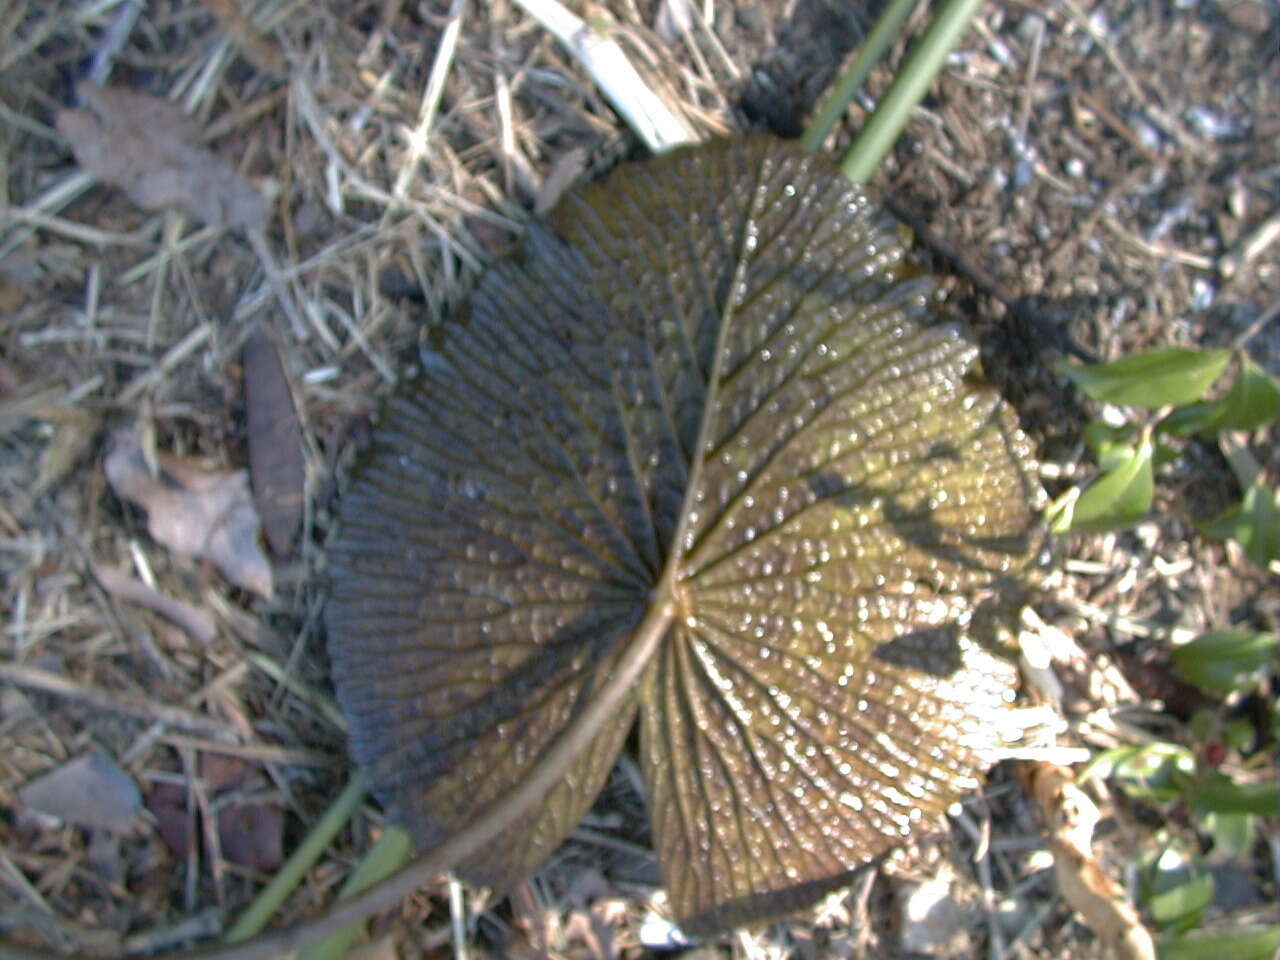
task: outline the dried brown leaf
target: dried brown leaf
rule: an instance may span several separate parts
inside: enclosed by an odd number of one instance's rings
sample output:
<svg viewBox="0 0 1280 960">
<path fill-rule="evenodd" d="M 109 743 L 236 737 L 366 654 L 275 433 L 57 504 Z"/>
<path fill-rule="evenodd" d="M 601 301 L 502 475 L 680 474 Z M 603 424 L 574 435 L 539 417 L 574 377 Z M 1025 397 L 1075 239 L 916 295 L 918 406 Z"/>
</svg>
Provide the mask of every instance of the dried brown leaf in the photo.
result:
<svg viewBox="0 0 1280 960">
<path fill-rule="evenodd" d="M 242 357 L 246 408 L 250 472 L 253 490 L 269 545 L 278 557 L 289 553 L 303 516 L 305 488 L 305 463 L 303 455 L 301 428 L 277 347 L 268 334 L 260 330 L 246 342 Z"/>
<path fill-rule="evenodd" d="M 1054 858 L 1057 878 L 1062 895 L 1120 960 L 1156 960 L 1153 938 L 1143 925 L 1137 911 L 1126 899 L 1123 887 L 1102 870 L 1091 852 L 1092 834 L 1099 817 L 1097 809 L 1067 770 L 1048 763 L 1035 764 L 1029 775 L 1030 787 L 1048 827 L 1049 848 Z"/>
<path fill-rule="evenodd" d="M 231 582 L 264 596 L 270 596 L 273 588 L 271 566 L 260 545 L 260 522 L 249 488 L 247 471 L 210 470 L 197 462 L 161 454 L 157 476 L 150 474 L 142 447 L 132 432 L 117 435 L 105 463 L 106 476 L 117 494 L 148 510 L 148 530 L 154 539 L 180 555 L 205 558 L 214 563 Z"/>
<path fill-rule="evenodd" d="M 262 71 L 277 77 L 287 75 L 287 64 L 279 49 L 256 29 L 240 8 L 237 0 L 205 0 L 205 4 L 215 16 L 222 27 L 248 60 Z"/>
<path fill-rule="evenodd" d="M 186 791 L 176 784 L 161 783 L 154 786 L 146 797 L 146 806 L 166 847 L 174 857 L 186 861 L 191 847 L 193 810 L 189 805 Z"/>
<path fill-rule="evenodd" d="M 36 417 L 56 427 L 55 439 L 46 447 L 41 459 L 39 473 L 28 495 L 33 500 L 61 482 L 69 473 L 80 457 L 97 437 L 100 424 L 99 418 L 93 414 L 72 406 L 48 406 L 33 411 Z"/>
<path fill-rule="evenodd" d="M 274 870 L 283 859 L 283 811 L 277 804 L 252 802 L 224 802 L 215 805 L 219 852 L 224 860 L 254 869 Z M 189 855 L 194 813 L 187 791 L 175 784 L 159 784 L 147 796 L 147 807 L 166 846 L 175 857 L 186 860 Z M 240 786 L 255 769 L 240 759 L 204 754 L 200 763 L 201 778 L 210 794 L 217 795 Z"/>
<path fill-rule="evenodd" d="M 174 103 L 129 89 L 99 86 L 85 82 L 76 88 L 84 109 L 62 109 L 57 116 L 57 130 L 69 140 L 78 163 L 100 180 L 123 189 L 133 201 L 148 210 L 173 209 L 184 211 L 208 223 L 255 231 L 263 229 L 266 213 L 263 198 L 233 165 L 201 145 L 199 127 Z"/>
<path fill-rule="evenodd" d="M 243 866 L 265 871 L 275 870 L 283 860 L 283 812 L 278 806 L 259 803 L 227 805 L 216 814 L 221 853 L 226 860 Z"/>
</svg>

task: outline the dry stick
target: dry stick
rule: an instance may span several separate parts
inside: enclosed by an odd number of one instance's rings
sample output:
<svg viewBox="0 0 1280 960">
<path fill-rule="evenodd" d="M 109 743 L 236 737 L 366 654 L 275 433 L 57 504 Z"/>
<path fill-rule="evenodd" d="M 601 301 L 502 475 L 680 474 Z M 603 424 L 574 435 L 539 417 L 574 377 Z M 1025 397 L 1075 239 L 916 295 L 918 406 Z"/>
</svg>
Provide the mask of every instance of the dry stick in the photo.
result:
<svg viewBox="0 0 1280 960">
<path fill-rule="evenodd" d="M 662 583 L 653 592 L 650 610 L 637 628 L 623 654 L 595 696 L 544 753 L 522 781 L 468 825 L 388 879 L 300 925 L 237 944 L 212 947 L 183 953 L 161 955 L 154 960 L 267 960 L 302 947 L 390 907 L 445 871 L 452 869 L 513 823 L 560 781 L 575 760 L 609 720 L 617 715 L 623 702 L 652 657 L 675 616 L 674 568 L 669 567 Z M 63 956 L 0 942 L 0 960 L 68 960 Z"/>
<path fill-rule="evenodd" d="M 82 685 L 58 674 L 20 664 L 0 663 L 0 681 L 9 682 L 25 688 L 81 702 L 101 710 L 124 714 L 217 738 L 235 734 L 229 726 L 186 710 L 142 698 L 119 694 Z"/>
</svg>

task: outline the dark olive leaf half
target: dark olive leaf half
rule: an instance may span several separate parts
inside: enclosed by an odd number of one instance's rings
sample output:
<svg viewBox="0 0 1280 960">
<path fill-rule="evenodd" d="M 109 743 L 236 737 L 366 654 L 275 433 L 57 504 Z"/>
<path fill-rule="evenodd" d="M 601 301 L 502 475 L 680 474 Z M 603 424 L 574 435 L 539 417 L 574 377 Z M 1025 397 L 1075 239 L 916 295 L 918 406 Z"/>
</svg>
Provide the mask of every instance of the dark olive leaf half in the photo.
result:
<svg viewBox="0 0 1280 960">
<path fill-rule="evenodd" d="M 780 141 L 760 137 L 690 149 L 618 169 L 606 181 L 570 195 L 545 225 L 531 226 L 520 256 L 491 268 L 424 376 L 395 395 L 343 506 L 342 530 L 331 552 L 332 595 L 326 613 L 337 693 L 351 722 L 353 750 L 391 814 L 429 848 L 509 791 L 592 697 L 649 610 L 675 609 L 661 646 L 630 699 L 545 800 L 459 871 L 467 879 L 503 890 L 538 865 L 569 832 L 596 795 L 638 710 L 655 842 L 679 922 L 693 934 L 765 919 L 809 903 L 977 783 L 991 715 L 1010 699 L 1012 670 L 965 635 L 981 594 L 1018 579 L 1036 552 L 1038 491 L 1028 446 L 1000 398 L 968 377 L 976 350 L 952 325 L 941 323 L 932 284 L 904 265 L 901 231 L 827 162 Z"/>
</svg>

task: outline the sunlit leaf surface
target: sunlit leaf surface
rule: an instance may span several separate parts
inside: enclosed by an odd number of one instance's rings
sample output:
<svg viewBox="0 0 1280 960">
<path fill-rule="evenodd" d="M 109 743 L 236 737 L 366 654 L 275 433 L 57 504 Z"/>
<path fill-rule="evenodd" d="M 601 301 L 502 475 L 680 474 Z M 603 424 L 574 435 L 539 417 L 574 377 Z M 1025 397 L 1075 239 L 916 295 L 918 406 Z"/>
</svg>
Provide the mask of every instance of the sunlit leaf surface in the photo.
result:
<svg viewBox="0 0 1280 960">
<path fill-rule="evenodd" d="M 460 872 L 502 890 L 536 867 L 570 831 L 599 790 L 638 711 L 655 843 L 679 921 L 694 934 L 776 916 L 812 901 L 977 783 L 992 736 L 987 720 L 1009 700 L 1013 670 L 966 636 L 979 602 L 1019 579 L 1035 553 L 1038 496 L 1027 445 L 998 396 L 967 377 L 976 351 L 941 314 L 930 283 L 904 265 L 901 232 L 825 161 L 777 140 L 758 138 L 688 150 L 627 167 L 566 199 L 547 224 L 531 227 L 521 256 L 491 268 L 423 376 L 393 398 L 343 506 L 343 530 L 331 552 L 332 597 L 326 613 L 336 687 L 352 725 L 353 749 L 392 815 L 428 847 L 511 789 L 597 689 L 652 604 L 673 604 L 677 614 L 637 690 L 546 800 Z"/>
</svg>

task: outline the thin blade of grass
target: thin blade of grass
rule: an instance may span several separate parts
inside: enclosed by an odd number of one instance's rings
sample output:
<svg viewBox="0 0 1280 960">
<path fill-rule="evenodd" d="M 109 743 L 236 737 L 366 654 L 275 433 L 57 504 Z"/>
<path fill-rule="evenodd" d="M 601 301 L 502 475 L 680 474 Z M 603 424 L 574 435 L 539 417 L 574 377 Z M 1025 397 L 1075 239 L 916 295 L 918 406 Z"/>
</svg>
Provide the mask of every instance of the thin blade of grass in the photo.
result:
<svg viewBox="0 0 1280 960">
<path fill-rule="evenodd" d="M 806 150 L 818 151 L 848 105 L 858 95 L 872 67 L 881 59 L 920 0 L 892 0 L 882 13 L 821 109 L 806 128 L 801 141 Z"/>
<path fill-rule="evenodd" d="M 409 861 L 413 854 L 413 846 L 408 834 L 398 827 L 388 827 L 365 855 L 357 867 L 348 878 L 339 892 L 339 899 L 350 897 L 396 872 Z M 299 960 L 343 960 L 362 932 L 364 924 L 353 924 L 306 948 L 299 955 Z"/>
<path fill-rule="evenodd" d="M 363 774 L 356 774 L 271 880 L 223 937 L 226 943 L 237 943 L 248 939 L 261 931 L 302 879 L 328 847 L 332 840 L 347 822 L 366 795 L 366 781 Z"/>
<path fill-rule="evenodd" d="M 946 0 L 922 37 L 911 50 L 898 73 L 841 162 L 841 170 L 853 182 L 861 184 L 868 180 L 899 136 L 914 108 L 921 100 L 983 0 Z"/>
</svg>

